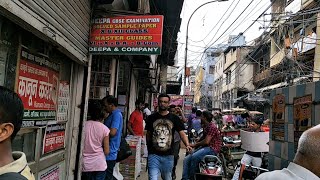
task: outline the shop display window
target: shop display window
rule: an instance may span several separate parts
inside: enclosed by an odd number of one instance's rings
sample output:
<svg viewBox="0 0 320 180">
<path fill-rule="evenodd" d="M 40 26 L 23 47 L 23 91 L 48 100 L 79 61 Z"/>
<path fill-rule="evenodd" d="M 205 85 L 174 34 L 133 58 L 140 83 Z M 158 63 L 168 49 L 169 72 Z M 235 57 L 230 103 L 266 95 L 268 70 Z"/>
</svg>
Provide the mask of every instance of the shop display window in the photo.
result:
<svg viewBox="0 0 320 180">
<path fill-rule="evenodd" d="M 111 64 L 111 59 L 104 59 L 107 57 L 103 56 L 94 56 L 92 62 L 92 67 L 90 85 L 90 99 L 101 99 L 106 96 L 109 95 L 110 89 L 110 82 L 111 76 L 110 72 Z"/>
</svg>

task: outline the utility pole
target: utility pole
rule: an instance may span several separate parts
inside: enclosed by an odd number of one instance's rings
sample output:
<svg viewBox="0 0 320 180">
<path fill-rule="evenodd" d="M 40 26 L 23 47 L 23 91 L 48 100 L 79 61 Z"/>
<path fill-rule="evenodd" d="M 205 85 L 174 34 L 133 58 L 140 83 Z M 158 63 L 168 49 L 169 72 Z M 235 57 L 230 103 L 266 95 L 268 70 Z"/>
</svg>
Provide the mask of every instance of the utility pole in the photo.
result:
<svg viewBox="0 0 320 180">
<path fill-rule="evenodd" d="M 320 70 L 320 13 L 318 13 L 317 16 L 317 25 L 316 30 L 317 34 L 316 39 L 316 44 L 314 60 L 314 68 L 313 77 L 313 81 L 319 81 L 320 79 L 320 72 L 319 74 Z"/>
<path fill-rule="evenodd" d="M 188 47 L 188 40 L 189 24 L 191 19 L 197 10 L 198 10 L 202 7 L 208 4 L 216 2 L 229 1 L 227 0 L 212 0 L 214 1 L 210 1 L 203 4 L 196 8 L 192 13 L 188 20 L 186 34 L 185 50 L 185 61 L 184 66 L 185 64 L 184 73 L 184 90 L 185 92 L 186 83 L 187 75 L 186 77 L 187 65 L 187 59 L 188 55 L 187 57 Z M 186 92 L 182 93 L 185 94 L 185 93 Z"/>
</svg>

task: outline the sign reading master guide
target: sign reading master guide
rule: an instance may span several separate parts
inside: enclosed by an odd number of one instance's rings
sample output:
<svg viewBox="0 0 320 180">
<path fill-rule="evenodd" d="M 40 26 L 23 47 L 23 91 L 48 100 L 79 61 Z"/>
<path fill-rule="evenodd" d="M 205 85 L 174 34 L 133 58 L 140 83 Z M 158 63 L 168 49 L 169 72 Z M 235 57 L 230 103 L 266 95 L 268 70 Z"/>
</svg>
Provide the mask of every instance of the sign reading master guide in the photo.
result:
<svg viewBox="0 0 320 180">
<path fill-rule="evenodd" d="M 90 45 L 89 49 L 90 53 L 94 54 L 125 55 L 157 55 L 161 54 L 162 41 L 163 25 L 163 15 L 148 15 L 146 16 L 125 16 L 105 18 L 97 18 L 92 21 L 91 31 L 90 36 Z"/>
</svg>

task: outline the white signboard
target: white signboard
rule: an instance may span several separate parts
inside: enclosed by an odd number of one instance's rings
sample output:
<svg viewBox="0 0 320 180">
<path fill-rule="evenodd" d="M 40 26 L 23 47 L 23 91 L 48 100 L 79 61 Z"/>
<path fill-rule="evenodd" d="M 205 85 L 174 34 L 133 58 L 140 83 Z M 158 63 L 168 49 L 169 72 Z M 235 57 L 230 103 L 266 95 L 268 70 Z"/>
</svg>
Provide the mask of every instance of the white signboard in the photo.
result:
<svg viewBox="0 0 320 180">
<path fill-rule="evenodd" d="M 65 172 L 65 162 L 63 161 L 59 163 L 43 170 L 38 173 L 38 180 L 64 180 Z"/>
<path fill-rule="evenodd" d="M 269 132 L 251 132 L 240 130 L 241 142 L 242 143 L 241 148 L 252 152 L 269 152 L 269 144 L 268 146 L 269 138 Z"/>
<path fill-rule="evenodd" d="M 59 91 L 58 101 L 57 116 L 57 122 L 63 122 L 68 120 L 68 112 L 70 96 L 69 90 L 70 92 L 69 83 L 67 82 L 60 82 Z"/>
</svg>

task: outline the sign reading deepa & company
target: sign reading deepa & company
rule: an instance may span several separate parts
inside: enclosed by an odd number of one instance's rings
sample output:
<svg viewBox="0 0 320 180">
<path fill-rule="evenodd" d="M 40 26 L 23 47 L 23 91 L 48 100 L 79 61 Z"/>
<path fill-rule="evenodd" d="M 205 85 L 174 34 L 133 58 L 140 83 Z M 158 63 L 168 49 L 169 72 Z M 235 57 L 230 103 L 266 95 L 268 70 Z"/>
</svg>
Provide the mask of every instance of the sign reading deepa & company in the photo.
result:
<svg viewBox="0 0 320 180">
<path fill-rule="evenodd" d="M 163 25 L 163 15 L 149 15 L 147 16 L 123 16 L 115 17 L 97 18 L 93 20 L 91 29 L 90 38 L 90 45 L 89 49 L 90 53 L 95 54 L 125 55 L 150 55 L 152 54 L 157 55 L 161 54 L 162 41 Z"/>
</svg>

